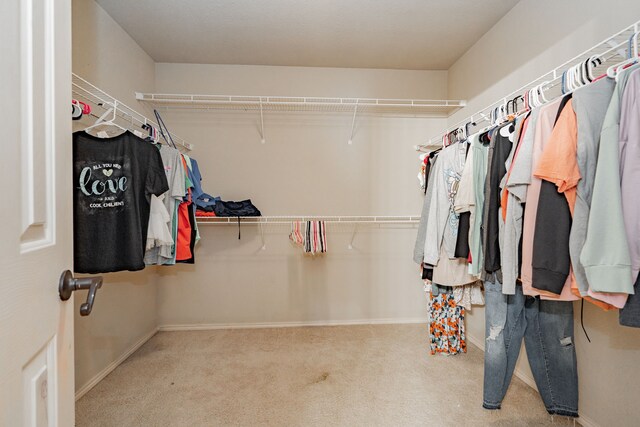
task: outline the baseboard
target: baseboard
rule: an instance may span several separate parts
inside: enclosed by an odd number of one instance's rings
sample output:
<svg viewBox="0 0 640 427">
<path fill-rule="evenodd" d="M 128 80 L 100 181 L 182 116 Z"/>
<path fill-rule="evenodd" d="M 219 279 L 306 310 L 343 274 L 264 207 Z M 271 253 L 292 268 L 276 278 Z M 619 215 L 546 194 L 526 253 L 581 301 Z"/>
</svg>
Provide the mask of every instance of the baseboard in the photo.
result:
<svg viewBox="0 0 640 427">
<path fill-rule="evenodd" d="M 394 324 L 407 324 L 428 323 L 428 319 L 426 318 L 402 318 L 380 319 L 362 319 L 350 320 L 324 321 L 307 321 L 285 322 L 268 322 L 246 323 L 226 323 L 204 324 L 170 324 L 158 326 L 159 331 L 184 331 L 207 330 L 232 329 L 250 329 L 271 328 L 294 327 L 331 326 L 375 325 Z"/>
<path fill-rule="evenodd" d="M 117 359 L 112 362 L 90 380 L 75 393 L 75 400 L 77 401 L 94 387 L 109 374 L 114 370 L 130 356 L 158 332 L 158 328 L 155 328 L 135 343 L 128 349 Z"/>
<path fill-rule="evenodd" d="M 580 415 L 580 417 L 575 421 L 579 424 L 584 427 L 599 427 L 601 426 L 594 421 L 589 418 L 584 416 L 585 415 Z"/>
</svg>

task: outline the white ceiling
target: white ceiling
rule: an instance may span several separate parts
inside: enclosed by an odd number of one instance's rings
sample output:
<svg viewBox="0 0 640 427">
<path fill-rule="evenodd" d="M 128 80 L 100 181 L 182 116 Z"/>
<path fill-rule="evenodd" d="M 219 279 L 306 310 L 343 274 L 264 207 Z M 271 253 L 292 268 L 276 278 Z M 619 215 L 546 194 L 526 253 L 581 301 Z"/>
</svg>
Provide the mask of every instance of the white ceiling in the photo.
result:
<svg viewBox="0 0 640 427">
<path fill-rule="evenodd" d="M 261 65 L 438 70 L 447 69 L 520 0 L 133 0 L 96 0 L 156 62 Z"/>
</svg>

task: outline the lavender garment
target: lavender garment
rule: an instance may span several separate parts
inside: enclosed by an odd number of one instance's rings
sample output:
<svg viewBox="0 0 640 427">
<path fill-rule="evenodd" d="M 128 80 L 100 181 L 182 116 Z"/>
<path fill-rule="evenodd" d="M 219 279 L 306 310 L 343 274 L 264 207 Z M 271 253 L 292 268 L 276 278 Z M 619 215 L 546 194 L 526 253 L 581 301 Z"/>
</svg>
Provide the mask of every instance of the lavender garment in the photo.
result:
<svg viewBox="0 0 640 427">
<path fill-rule="evenodd" d="M 624 308 L 620 313 L 619 321 L 623 326 L 640 327 L 640 296 L 638 292 L 638 272 L 640 268 L 640 223 L 638 219 L 640 214 L 640 195 L 637 189 L 640 178 L 640 70 L 636 70 L 629 77 L 623 96 L 621 106 L 620 135 L 620 171 L 623 214 L 630 254 L 633 279 L 635 288 L 635 295 L 630 295 Z"/>
<path fill-rule="evenodd" d="M 637 189 L 640 181 L 640 70 L 636 70 L 629 77 L 623 96 L 621 106 L 620 131 L 620 171 L 623 215 L 631 259 L 632 273 L 632 278 L 635 283 L 640 267 L 640 220 L 640 194 Z"/>
</svg>

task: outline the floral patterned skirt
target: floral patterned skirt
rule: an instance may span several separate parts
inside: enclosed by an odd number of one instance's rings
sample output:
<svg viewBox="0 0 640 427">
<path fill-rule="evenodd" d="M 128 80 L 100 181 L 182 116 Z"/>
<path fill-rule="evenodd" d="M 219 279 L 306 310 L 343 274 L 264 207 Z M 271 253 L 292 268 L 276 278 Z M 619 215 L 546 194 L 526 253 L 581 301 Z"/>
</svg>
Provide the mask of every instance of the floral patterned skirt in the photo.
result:
<svg viewBox="0 0 640 427">
<path fill-rule="evenodd" d="M 430 294 L 429 301 L 429 319 L 430 351 L 432 355 L 439 354 L 455 355 L 461 353 L 467 353 L 464 321 L 465 313 L 465 308 L 461 305 L 457 304 L 453 293 L 444 294 L 444 292 L 436 295 Z"/>
</svg>

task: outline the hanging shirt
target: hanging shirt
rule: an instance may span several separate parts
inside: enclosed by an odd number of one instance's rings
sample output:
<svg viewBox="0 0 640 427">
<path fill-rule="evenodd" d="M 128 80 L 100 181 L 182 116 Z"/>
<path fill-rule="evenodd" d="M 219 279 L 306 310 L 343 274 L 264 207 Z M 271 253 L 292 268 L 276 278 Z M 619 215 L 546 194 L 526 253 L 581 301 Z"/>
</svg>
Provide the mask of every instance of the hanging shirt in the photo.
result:
<svg viewBox="0 0 640 427">
<path fill-rule="evenodd" d="M 188 172 L 188 168 L 186 156 L 180 155 L 181 161 L 182 171 L 185 176 L 186 184 L 188 186 L 185 198 L 178 206 L 178 232 L 176 240 L 176 262 L 192 260 L 193 256 L 192 247 L 192 239 L 195 237 L 193 233 L 194 231 L 190 213 L 190 208 L 192 204 L 191 200 L 192 182 L 189 177 Z"/>
<path fill-rule="evenodd" d="M 467 156 L 460 180 L 454 203 L 454 211 L 459 214 L 466 212 L 470 212 L 475 203 L 474 188 L 474 178 L 473 174 L 474 164 L 474 151 L 471 147 Z M 479 135 L 473 135 L 470 139 L 470 145 L 473 146 Z"/>
<path fill-rule="evenodd" d="M 473 205 L 470 206 L 470 229 L 469 244 L 471 261 L 469 265 L 469 274 L 479 278 L 481 274 L 484 263 L 484 258 L 482 250 L 482 226 L 485 198 L 485 193 L 484 191 L 488 165 L 488 161 L 490 141 L 488 132 L 471 139 L 471 149 L 473 152 L 473 192 L 474 198 Z"/>
<path fill-rule="evenodd" d="M 587 233 L 589 215 L 598 156 L 598 151 L 603 122 L 616 84 L 613 79 L 605 78 L 577 90 L 573 95 L 573 105 L 576 115 L 578 128 L 577 153 L 577 162 L 581 178 L 577 186 L 576 200 L 573 212 L 573 221 L 569 243 L 570 254 L 576 289 L 573 290 L 588 301 L 606 310 L 623 307 L 627 299 L 627 294 L 605 293 L 595 292 L 590 288 L 584 268 L 580 261 L 580 254 L 584 245 Z"/>
<path fill-rule="evenodd" d="M 634 293 L 632 268 L 622 206 L 622 200 L 620 166 L 620 127 L 621 101 L 629 74 L 640 68 L 636 65 L 620 72 L 603 124 L 598 152 L 598 159 L 593 188 L 593 193 L 586 240 L 579 260 L 584 267 L 590 288 L 600 292 Z"/>
<path fill-rule="evenodd" d="M 74 272 L 92 274 L 128 270 L 142 270 L 145 266 L 143 259 L 147 237 L 151 195 L 159 196 L 169 189 L 160 154 L 154 146 L 128 131 L 115 137 L 102 139 L 81 131 L 73 134 L 73 154 L 74 170 L 73 177 L 74 209 Z"/>
<path fill-rule="evenodd" d="M 150 211 L 148 226 L 147 240 L 145 249 L 148 250 L 154 247 L 166 247 L 171 248 L 174 242 L 171 232 L 169 228 L 169 224 L 171 217 L 162 201 L 166 195 L 164 194 L 158 197 L 154 195 L 151 196 Z"/>
<path fill-rule="evenodd" d="M 524 210 L 522 245 L 522 259 L 521 278 L 524 295 L 538 296 L 542 299 L 549 299 L 567 301 L 572 301 L 578 299 L 571 291 L 570 287 L 564 288 L 562 294 L 558 297 L 543 295 L 532 287 L 532 267 L 533 247 L 540 190 L 542 181 L 533 175 L 543 151 L 552 132 L 562 99 L 558 99 L 540 108 L 536 125 L 534 129 L 531 161 L 532 169 L 532 174 L 530 178 L 530 184 L 526 192 L 526 202 Z"/>
<path fill-rule="evenodd" d="M 459 216 L 454 211 L 453 206 L 459 183 L 465 162 L 466 150 L 465 144 L 455 143 L 444 148 L 439 155 L 438 160 L 435 166 L 433 183 L 434 187 L 427 224 L 425 243 L 425 263 L 437 266 L 440 255 L 440 248 L 444 245 L 444 252 L 448 258 L 454 258 L 457 237 Z"/>
<path fill-rule="evenodd" d="M 169 245 L 157 245 L 148 249 L 145 254 L 144 260 L 147 265 L 175 264 L 175 243 L 177 238 L 178 228 L 177 210 L 179 204 L 187 191 L 184 170 L 182 165 L 181 154 L 177 149 L 165 145 L 161 145 L 159 150 L 163 165 L 164 170 L 169 186 L 169 190 L 162 201 L 170 217 L 169 226 L 174 244 Z"/>
<path fill-rule="evenodd" d="M 468 273 L 468 264 L 466 260 L 458 258 L 451 259 L 446 252 L 444 245 L 442 245 L 440 259 L 433 269 L 432 281 L 439 285 L 451 287 L 456 287 L 471 284 L 478 281 L 477 277 L 473 276 Z"/>
<path fill-rule="evenodd" d="M 622 99 L 621 108 L 619 152 L 620 156 L 620 174 L 622 207 L 625 227 L 631 260 L 632 276 L 632 281 L 635 282 L 640 270 L 640 197 L 638 186 L 640 182 L 640 70 L 631 71 Z"/>
<path fill-rule="evenodd" d="M 524 209 L 523 204 L 526 198 L 526 191 L 531 179 L 531 161 L 533 141 L 533 130 L 537 122 L 539 110 L 535 109 L 524 122 L 517 139 L 518 143 L 504 184 L 503 195 L 503 201 L 506 197 L 506 204 L 505 221 L 503 231 L 503 245 L 501 249 L 501 255 L 503 279 L 502 293 L 511 295 L 515 294 L 515 288 L 519 273 L 521 262 L 521 251 L 523 216 Z"/>
<path fill-rule="evenodd" d="M 192 245 L 195 245 L 200 239 L 200 235 L 197 223 L 195 220 L 195 211 L 196 207 L 194 194 L 198 194 L 198 196 L 202 196 L 203 194 L 200 183 L 201 181 L 201 177 L 198 168 L 197 170 L 197 175 L 194 168 L 194 163 L 197 169 L 197 163 L 189 156 L 185 154 L 183 156 L 185 160 L 187 173 L 188 178 L 192 185 L 191 190 L 191 195 L 190 200 L 192 204 L 190 208 L 193 212 L 194 218 L 192 222 L 191 221 L 192 228 L 195 232 L 195 239 Z"/>
<path fill-rule="evenodd" d="M 509 198 L 509 194 L 506 190 L 506 183 L 512 168 L 513 161 L 519 146 L 520 138 L 527 121 L 527 116 L 519 116 L 514 121 L 514 131 L 510 137 L 512 144 L 510 152 L 505 162 L 506 172 L 499 184 L 499 189 L 500 205 L 498 213 L 499 233 L 499 244 L 500 262 L 501 266 L 500 271 L 502 272 L 504 261 L 505 249 L 507 249 L 507 259 L 512 252 L 511 248 L 505 248 L 505 228 Z M 504 276 L 501 281 L 504 283 Z M 516 265 L 519 263 L 516 259 Z"/>
<path fill-rule="evenodd" d="M 580 176 L 577 161 L 577 123 L 572 100 L 568 100 L 561 112 L 534 172 L 535 177 L 542 179 L 536 221 L 532 262 L 532 270 L 533 288 L 556 295 L 560 295 L 568 281 L 568 286 L 571 286 L 570 272 L 571 268 L 569 249 L 569 238 L 572 222 L 572 213 L 576 199 L 576 189 Z"/>
<path fill-rule="evenodd" d="M 424 255 L 427 226 L 428 218 L 430 210 L 430 205 L 433 193 L 433 179 L 435 168 L 435 164 L 437 160 L 437 154 L 430 157 L 429 163 L 430 165 L 426 181 L 426 191 L 416 240 L 414 251 L 414 262 L 421 265 L 424 261 Z"/>
<path fill-rule="evenodd" d="M 469 207 L 472 202 L 473 192 L 473 153 L 470 149 L 471 140 L 467 140 L 462 143 L 466 146 L 466 156 L 465 165 L 461 177 L 455 199 L 453 208 L 455 213 L 459 215 L 459 224 L 454 256 L 468 261 L 470 252 L 469 243 L 470 225 L 470 212 Z M 465 206 L 463 211 L 458 205 L 459 200 L 463 200 Z"/>
<path fill-rule="evenodd" d="M 620 323 L 627 326 L 640 327 L 640 296 L 638 292 L 638 271 L 640 267 L 640 199 L 637 186 L 640 180 L 640 70 L 635 70 L 630 76 L 622 99 L 620 129 L 620 163 L 621 191 L 623 215 L 625 224 L 629 249 L 635 294 L 630 296 L 625 308 L 620 312 Z"/>
<path fill-rule="evenodd" d="M 496 273 L 501 269 L 499 239 L 500 230 L 500 183 L 506 173 L 506 161 L 511 153 L 513 132 L 513 123 L 508 123 L 498 129 L 494 136 L 495 142 L 492 154 L 491 166 L 488 171 L 486 187 L 488 190 L 487 197 L 485 201 L 485 216 L 486 220 L 483 224 L 485 228 L 484 255 L 484 267 L 487 274 Z"/>
</svg>

